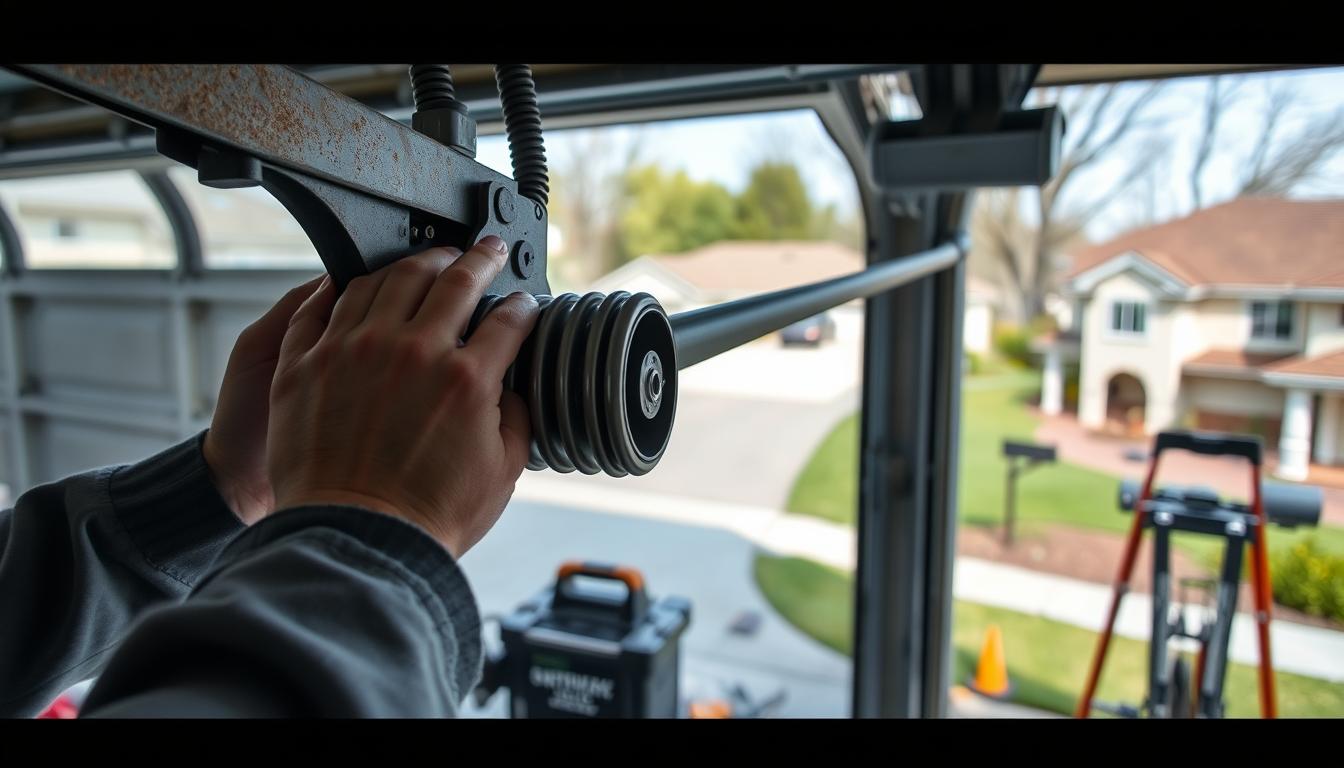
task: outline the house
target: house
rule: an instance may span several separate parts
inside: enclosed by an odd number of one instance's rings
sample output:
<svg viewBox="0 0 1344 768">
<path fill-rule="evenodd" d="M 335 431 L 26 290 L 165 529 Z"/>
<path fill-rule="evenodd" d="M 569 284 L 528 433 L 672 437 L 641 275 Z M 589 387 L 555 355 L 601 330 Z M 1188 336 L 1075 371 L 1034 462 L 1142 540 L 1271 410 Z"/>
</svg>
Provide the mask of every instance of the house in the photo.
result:
<svg viewBox="0 0 1344 768">
<path fill-rule="evenodd" d="M 176 258 L 172 228 L 160 206 L 138 176 L 128 170 L 108 173 L 33 179 L 7 183 L 0 191 L 0 204 L 14 213 L 27 265 L 33 268 L 171 268 Z M 192 169 L 174 167 L 168 173 L 189 207 L 203 245 L 205 264 L 212 268 L 283 267 L 320 268 L 321 262 L 312 243 L 294 218 L 264 189 L 215 189 L 199 184 Z"/>
<path fill-rule="evenodd" d="M 862 270 L 866 267 L 864 256 L 854 249 L 829 241 L 755 241 L 723 240 L 682 254 L 657 254 L 641 256 L 594 281 L 591 290 L 609 293 L 616 290 L 651 293 L 671 313 L 823 280 Z M 983 353 L 990 349 L 994 313 L 999 294 L 992 284 L 968 275 L 964 327 L 966 348 Z"/>
<path fill-rule="evenodd" d="M 1078 417 L 1084 427 L 1149 435 L 1173 426 L 1256 433 L 1278 448 L 1280 477 L 1305 480 L 1310 463 L 1337 464 L 1344 460 L 1342 400 L 1344 396 L 1344 200 L 1239 199 L 1163 224 L 1142 229 L 1076 252 L 1062 292 L 1072 302 L 1072 323 L 1046 345 L 1041 408 L 1048 413 L 1059 413 L 1063 363 L 1073 357 L 1080 363 Z"/>
<path fill-rule="evenodd" d="M 147 205 L 114 201 L 95 204 L 87 202 L 68 203 L 39 200 L 22 200 L 14 208 L 24 246 L 27 265 L 34 268 L 105 267 L 130 268 L 163 268 L 172 264 L 174 257 L 170 229 L 158 211 Z"/>
</svg>

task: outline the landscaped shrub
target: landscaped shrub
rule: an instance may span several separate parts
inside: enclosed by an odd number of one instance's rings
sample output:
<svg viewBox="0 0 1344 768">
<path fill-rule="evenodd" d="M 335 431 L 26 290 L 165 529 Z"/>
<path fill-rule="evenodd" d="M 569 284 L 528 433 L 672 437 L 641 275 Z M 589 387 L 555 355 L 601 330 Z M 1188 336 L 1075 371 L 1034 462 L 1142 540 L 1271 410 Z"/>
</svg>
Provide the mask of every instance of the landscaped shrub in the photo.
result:
<svg viewBox="0 0 1344 768">
<path fill-rule="evenodd" d="M 1003 357 L 1013 361 L 1023 367 L 1034 367 L 1034 356 L 1030 348 L 1030 342 L 1032 334 L 1030 329 L 1004 323 L 997 326 L 994 333 L 994 349 Z"/>
<path fill-rule="evenodd" d="M 1317 545 L 1313 537 L 1308 537 L 1301 542 L 1278 553 L 1271 566 L 1272 587 L 1275 600 L 1281 604 L 1314 615 L 1344 621 L 1344 556 L 1333 555 Z"/>
<path fill-rule="evenodd" d="M 984 370 L 984 361 L 980 354 L 973 351 L 967 350 L 965 356 L 964 374 L 969 375 L 980 375 Z"/>
</svg>

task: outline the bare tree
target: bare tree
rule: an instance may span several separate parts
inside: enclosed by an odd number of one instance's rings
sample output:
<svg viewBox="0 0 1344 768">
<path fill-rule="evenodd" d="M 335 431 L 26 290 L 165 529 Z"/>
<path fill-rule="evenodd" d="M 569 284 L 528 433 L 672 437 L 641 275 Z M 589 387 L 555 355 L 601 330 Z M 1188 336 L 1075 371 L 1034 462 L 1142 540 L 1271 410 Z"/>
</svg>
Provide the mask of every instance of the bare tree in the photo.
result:
<svg viewBox="0 0 1344 768">
<path fill-rule="evenodd" d="M 1022 321 L 1039 314 L 1057 271 L 1053 259 L 1082 233 L 1084 225 L 1138 182 L 1146 201 L 1140 199 L 1137 227 L 1151 222 L 1158 215 L 1158 194 L 1165 188 L 1169 164 L 1162 161 L 1171 148 L 1160 134 L 1151 135 L 1128 153 L 1129 167 L 1118 181 L 1087 201 L 1076 200 L 1071 183 L 1081 171 L 1093 165 L 1153 121 L 1147 110 L 1162 86 L 1155 82 L 1121 109 L 1116 86 L 1092 87 L 1069 92 L 1037 91 L 1037 103 L 1057 101 L 1066 110 L 1073 138 L 1056 176 L 1036 193 L 1035 226 L 1023 222 L 1031 203 L 1016 190 L 980 193 L 973 222 L 978 261 L 973 258 L 972 269 L 997 269 L 1014 293 Z M 1290 87 L 1270 85 L 1262 125 L 1231 197 L 1287 195 L 1302 183 L 1317 178 L 1344 145 L 1344 108 L 1320 115 L 1285 136 L 1286 117 L 1299 97 Z M 1219 151 L 1218 129 L 1241 92 L 1215 77 L 1207 90 L 1189 183 L 1195 210 L 1214 202 L 1203 185 L 1204 170 Z"/>
<path fill-rule="evenodd" d="M 1022 256 L 1031 251 L 1034 232 L 1026 224 L 1021 212 L 1021 189 L 1015 188 L 988 189 L 977 192 L 971 219 L 971 236 L 973 247 L 968 257 L 968 269 L 971 273 L 1001 277 L 1015 290 L 1007 298 L 1013 302 L 1012 311 L 1020 317 L 1026 312 L 1022 304 Z"/>
<path fill-rule="evenodd" d="M 1320 170 L 1344 145 L 1344 109 L 1317 116 L 1285 140 L 1277 140 L 1278 130 L 1298 95 L 1290 87 L 1270 87 L 1263 123 L 1235 196 L 1285 196 L 1302 182 L 1313 179 Z"/>
<path fill-rule="evenodd" d="M 1195 210 L 1203 208 L 1202 179 L 1203 172 L 1215 146 L 1218 125 L 1222 116 L 1234 99 L 1236 87 L 1224 88 L 1221 77 L 1213 77 L 1210 81 L 1206 98 L 1202 129 L 1192 169 L 1190 183 Z"/>
<path fill-rule="evenodd" d="M 1065 206 L 1065 192 L 1082 171 L 1094 166 L 1136 132 L 1152 123 L 1144 115 L 1164 85 L 1160 82 L 1150 84 L 1126 105 L 1119 104 L 1117 84 L 1084 87 L 1067 96 L 1057 89 L 1038 93 L 1038 103 L 1058 102 L 1066 110 L 1074 138 L 1062 157 L 1057 175 L 1035 192 L 1036 225 L 1032 227 L 1021 220 L 1023 206 L 1016 190 L 981 195 L 977 232 L 986 241 L 975 246 L 988 252 L 1014 291 L 1020 319 L 1026 321 L 1042 313 L 1045 297 L 1058 271 L 1055 261 L 1063 247 L 1081 237 L 1085 225 L 1122 193 L 1151 170 L 1153 159 L 1161 150 L 1161 143 L 1152 138 L 1130 154 L 1131 165 L 1121 179 L 1084 203 Z"/>
<path fill-rule="evenodd" d="M 614 241 L 616 225 L 621 207 L 621 182 L 626 172 L 640 162 L 643 147 L 642 132 L 637 132 L 623 151 L 619 151 L 611 128 L 597 128 L 581 132 L 568 143 L 568 153 L 554 175 L 555 199 L 551 207 L 553 219 L 564 237 L 560 255 L 565 263 L 559 271 L 569 279 L 582 285 L 616 267 Z"/>
</svg>

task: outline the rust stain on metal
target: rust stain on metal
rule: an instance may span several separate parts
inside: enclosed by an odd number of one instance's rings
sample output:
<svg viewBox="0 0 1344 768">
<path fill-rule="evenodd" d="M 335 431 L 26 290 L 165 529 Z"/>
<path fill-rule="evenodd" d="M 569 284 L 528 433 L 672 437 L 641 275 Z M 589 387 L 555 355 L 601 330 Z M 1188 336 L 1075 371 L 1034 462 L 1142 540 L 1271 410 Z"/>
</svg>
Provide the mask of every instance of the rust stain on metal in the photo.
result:
<svg viewBox="0 0 1344 768">
<path fill-rule="evenodd" d="M 444 189 L 453 168 L 453 153 L 427 139 L 422 141 L 400 125 L 385 126 L 376 122 L 384 117 L 364 114 L 364 108 L 333 92 L 303 89 L 296 92 L 317 96 L 296 102 L 294 86 L 301 75 L 285 68 L 263 65 L 201 65 L 137 64 L 133 65 L 56 65 L 66 77 L 97 89 L 105 97 L 127 105 L 161 113 L 183 126 L 213 133 L 245 149 L 281 160 L 288 160 L 334 176 L 348 176 L 350 182 L 371 189 L 387 189 L 404 198 L 417 196 L 410 191 Z M 392 133 L 400 146 L 392 146 Z"/>
</svg>

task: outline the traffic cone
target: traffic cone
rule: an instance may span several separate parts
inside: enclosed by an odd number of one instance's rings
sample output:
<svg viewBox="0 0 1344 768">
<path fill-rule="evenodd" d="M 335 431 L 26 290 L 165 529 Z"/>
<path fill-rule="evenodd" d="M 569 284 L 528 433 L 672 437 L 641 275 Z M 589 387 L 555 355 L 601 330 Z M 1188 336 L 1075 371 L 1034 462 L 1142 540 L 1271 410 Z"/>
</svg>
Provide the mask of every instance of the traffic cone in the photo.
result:
<svg viewBox="0 0 1344 768">
<path fill-rule="evenodd" d="M 691 719 L 728 719 L 732 717 L 732 708 L 729 702 L 719 699 L 710 699 L 690 702 L 689 715 Z"/>
<path fill-rule="evenodd" d="M 971 689 L 985 696 L 997 699 L 1007 698 L 1011 692 L 1011 686 L 1007 672 L 1001 630 L 997 625 L 990 625 L 987 630 L 974 677 L 968 684 Z"/>
</svg>

